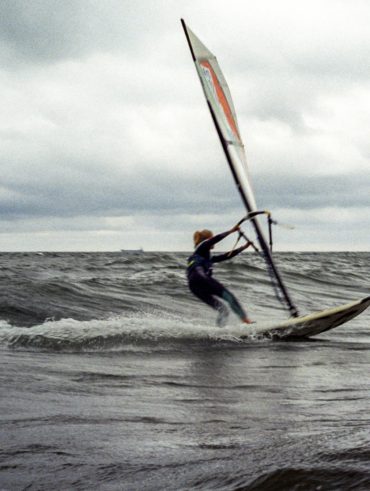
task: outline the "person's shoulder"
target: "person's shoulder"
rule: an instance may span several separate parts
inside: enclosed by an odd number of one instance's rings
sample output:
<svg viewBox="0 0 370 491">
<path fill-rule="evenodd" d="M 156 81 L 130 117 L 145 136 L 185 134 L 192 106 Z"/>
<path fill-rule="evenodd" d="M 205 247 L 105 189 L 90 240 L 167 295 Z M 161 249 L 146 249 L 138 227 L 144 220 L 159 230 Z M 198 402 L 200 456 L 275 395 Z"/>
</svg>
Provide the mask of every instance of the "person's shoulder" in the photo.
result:
<svg viewBox="0 0 370 491">
<path fill-rule="evenodd" d="M 203 249 L 206 248 L 210 239 L 205 239 L 197 245 L 194 251 L 194 254 L 196 254 Z"/>
</svg>

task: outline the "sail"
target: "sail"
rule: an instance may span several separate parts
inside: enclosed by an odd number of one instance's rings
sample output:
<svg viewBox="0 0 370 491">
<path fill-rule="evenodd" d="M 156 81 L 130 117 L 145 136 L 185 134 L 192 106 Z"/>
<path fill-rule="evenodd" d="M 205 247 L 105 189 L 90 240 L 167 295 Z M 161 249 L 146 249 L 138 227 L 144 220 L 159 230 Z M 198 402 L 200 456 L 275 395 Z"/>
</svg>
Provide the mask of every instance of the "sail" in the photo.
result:
<svg viewBox="0 0 370 491">
<path fill-rule="evenodd" d="M 248 213 L 257 211 L 257 206 L 248 170 L 244 146 L 240 134 L 235 110 L 230 91 L 216 58 L 191 30 L 186 25 L 182 19 L 181 21 L 204 93 L 210 111 L 228 163 L 237 187 Z M 251 219 L 262 251 L 275 284 L 292 316 L 299 315 L 293 303 L 274 262 L 257 217 Z"/>
</svg>

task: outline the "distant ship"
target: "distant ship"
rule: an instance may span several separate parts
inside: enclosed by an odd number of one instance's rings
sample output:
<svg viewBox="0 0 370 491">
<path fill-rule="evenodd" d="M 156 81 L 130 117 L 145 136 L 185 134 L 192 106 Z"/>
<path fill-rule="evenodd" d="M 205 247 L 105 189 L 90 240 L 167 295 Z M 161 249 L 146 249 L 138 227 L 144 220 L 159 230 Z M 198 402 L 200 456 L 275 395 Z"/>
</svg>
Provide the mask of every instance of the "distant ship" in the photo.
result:
<svg viewBox="0 0 370 491">
<path fill-rule="evenodd" d="M 126 254 L 140 254 L 144 253 L 143 247 L 139 249 L 121 249 L 121 253 L 122 252 Z"/>
</svg>

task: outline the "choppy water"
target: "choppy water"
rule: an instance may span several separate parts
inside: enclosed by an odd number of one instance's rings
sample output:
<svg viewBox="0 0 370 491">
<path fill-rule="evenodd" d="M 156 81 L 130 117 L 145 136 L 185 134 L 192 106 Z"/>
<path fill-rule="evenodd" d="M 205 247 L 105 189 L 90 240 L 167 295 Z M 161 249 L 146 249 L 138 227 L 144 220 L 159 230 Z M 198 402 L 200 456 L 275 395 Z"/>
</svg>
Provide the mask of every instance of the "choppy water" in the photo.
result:
<svg viewBox="0 0 370 491">
<path fill-rule="evenodd" d="M 1 277 L 0 316 L 0 490 L 98 489 L 115 490 L 370 490 L 370 311 L 366 311 L 350 323 L 320 336 L 314 341 L 282 342 L 257 339 L 252 333 L 249 339 L 241 340 L 247 329 L 234 316 L 226 329 L 214 328 L 214 313 L 191 297 L 187 290 L 184 274 L 185 254 L 147 253 L 138 256 L 116 253 L 0 254 Z M 302 314 L 369 296 L 369 253 L 279 253 L 276 259 Z M 237 294 L 253 319 L 262 322 L 286 317 L 270 288 L 262 260 L 249 253 L 216 267 L 216 275 Z"/>
</svg>

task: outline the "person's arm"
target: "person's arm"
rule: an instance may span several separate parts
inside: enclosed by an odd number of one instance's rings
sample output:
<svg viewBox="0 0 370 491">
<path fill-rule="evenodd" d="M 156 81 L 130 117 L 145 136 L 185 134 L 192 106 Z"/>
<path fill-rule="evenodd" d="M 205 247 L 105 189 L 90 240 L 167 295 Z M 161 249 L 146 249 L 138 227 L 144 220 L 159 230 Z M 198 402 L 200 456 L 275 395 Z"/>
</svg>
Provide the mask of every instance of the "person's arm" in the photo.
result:
<svg viewBox="0 0 370 491">
<path fill-rule="evenodd" d="M 233 251 L 218 255 L 212 257 L 212 261 L 213 263 L 220 262 L 230 259 L 234 257 L 239 254 L 246 249 L 252 244 L 249 240 L 246 244 L 238 248 Z"/>
<path fill-rule="evenodd" d="M 210 250 L 212 246 L 213 246 L 224 239 L 225 238 L 232 233 L 237 231 L 239 230 L 239 226 L 237 225 L 225 232 L 216 235 L 200 243 L 198 247 L 196 249 L 197 252 L 202 254 L 202 253 Z"/>
</svg>

